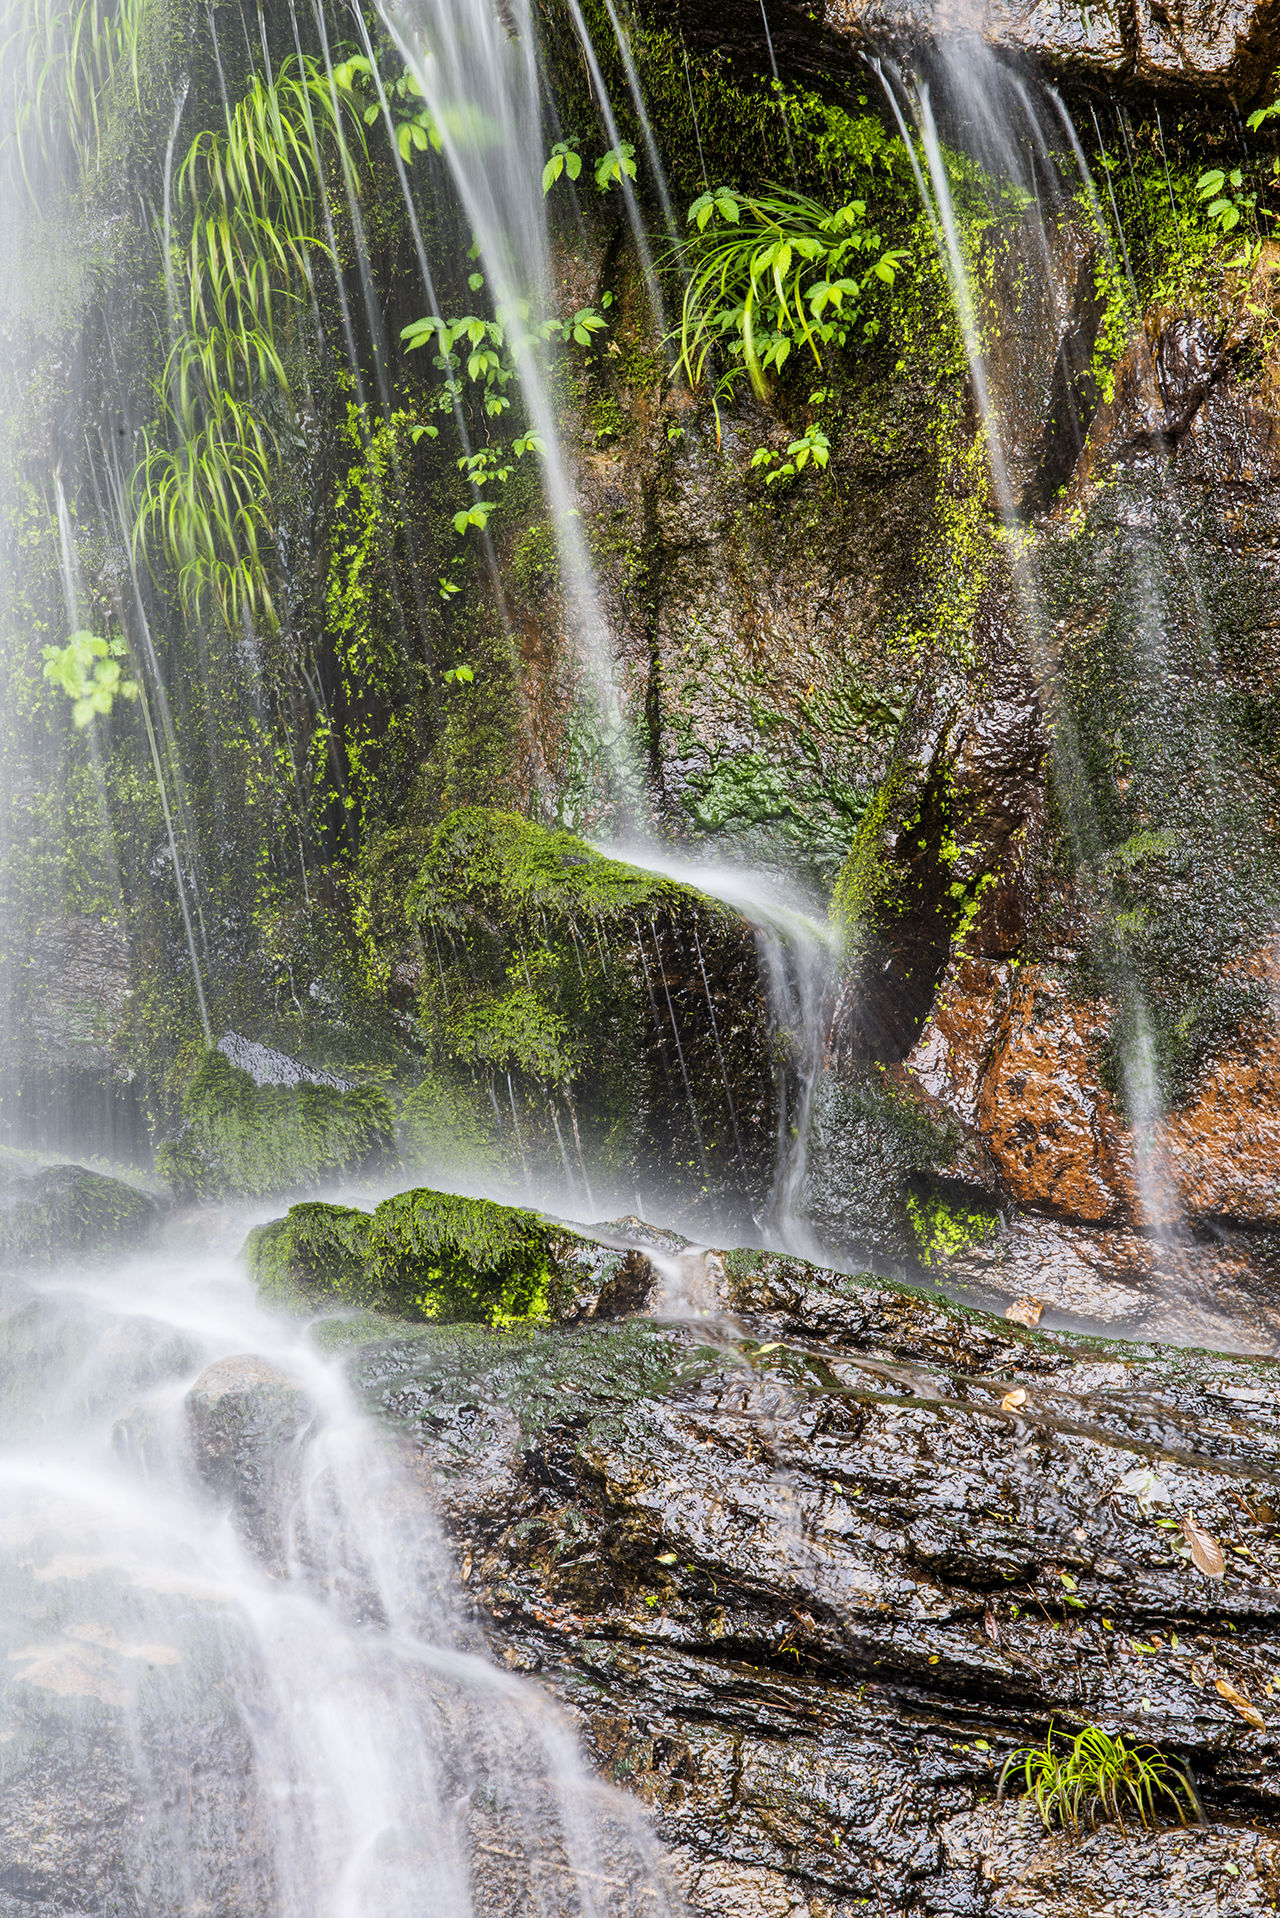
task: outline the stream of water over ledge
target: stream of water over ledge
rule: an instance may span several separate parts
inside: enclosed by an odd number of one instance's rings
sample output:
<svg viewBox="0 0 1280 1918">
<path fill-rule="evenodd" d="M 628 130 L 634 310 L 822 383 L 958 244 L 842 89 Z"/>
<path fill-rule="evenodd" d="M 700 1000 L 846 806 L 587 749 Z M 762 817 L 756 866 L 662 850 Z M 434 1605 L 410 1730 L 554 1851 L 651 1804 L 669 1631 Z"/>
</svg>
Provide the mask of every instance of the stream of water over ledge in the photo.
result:
<svg viewBox="0 0 1280 1918">
<path fill-rule="evenodd" d="M 1265 1913 L 1280 1902 L 1280 25 L 1255 0 L 1206 0 L 1191 23 L 1152 6 L 752 0 L 0 0 L 0 1918 L 1000 1918 Z"/>
</svg>

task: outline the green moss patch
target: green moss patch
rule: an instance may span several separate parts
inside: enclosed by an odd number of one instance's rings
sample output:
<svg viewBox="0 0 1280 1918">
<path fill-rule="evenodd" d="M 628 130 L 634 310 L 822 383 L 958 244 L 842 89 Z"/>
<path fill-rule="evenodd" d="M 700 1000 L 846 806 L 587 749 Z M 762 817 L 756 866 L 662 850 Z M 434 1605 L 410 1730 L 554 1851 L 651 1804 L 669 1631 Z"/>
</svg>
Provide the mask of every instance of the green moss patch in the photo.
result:
<svg viewBox="0 0 1280 1918">
<path fill-rule="evenodd" d="M 258 1196 L 303 1189 L 326 1178 L 368 1169 L 393 1152 L 394 1122 L 390 1104 L 381 1089 L 366 1087 L 344 1089 L 324 1084 L 260 1085 L 214 1048 L 201 1054 L 182 1096 L 183 1132 L 160 1150 L 160 1167 L 177 1189 L 204 1197 L 231 1194 Z"/>
<path fill-rule="evenodd" d="M 920 1181 L 906 1196 L 906 1210 L 916 1238 L 917 1254 L 921 1264 L 929 1270 L 944 1270 L 952 1260 L 977 1246 L 991 1242 L 999 1227 L 999 1210 L 988 1196 L 958 1182 Z"/>
<path fill-rule="evenodd" d="M 36 1267 L 105 1256 L 135 1245 L 157 1224 L 158 1208 L 152 1197 L 132 1186 L 72 1164 L 46 1168 L 29 1176 L 4 1178 L 0 1183 L 0 1264 L 15 1268 Z"/>
<path fill-rule="evenodd" d="M 500 1325 L 545 1316 L 563 1258 L 558 1242 L 570 1237 L 529 1211 L 422 1188 L 394 1195 L 371 1214 L 315 1202 L 293 1207 L 285 1218 L 255 1229 L 246 1245 L 246 1258 L 265 1298 L 302 1309 L 331 1303 L 389 1313 L 404 1319 Z"/>
</svg>

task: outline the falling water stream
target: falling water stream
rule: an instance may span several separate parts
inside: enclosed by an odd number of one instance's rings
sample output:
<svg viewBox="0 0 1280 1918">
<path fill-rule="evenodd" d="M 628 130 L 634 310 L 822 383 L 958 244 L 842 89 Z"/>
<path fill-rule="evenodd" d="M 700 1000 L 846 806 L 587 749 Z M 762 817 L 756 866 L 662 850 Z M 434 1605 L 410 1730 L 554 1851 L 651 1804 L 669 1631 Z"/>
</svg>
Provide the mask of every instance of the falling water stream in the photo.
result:
<svg viewBox="0 0 1280 1918">
<path fill-rule="evenodd" d="M 268 1317 L 237 1260 L 177 1240 L 152 1256 L 114 1269 L 3 1283 L 0 1320 L 0 1756 L 20 1768 L 33 1743 L 44 1749 L 41 1792 L 58 1819 L 46 1883 L 32 1865 L 0 1878 L 0 1890 L 34 1901 L 56 1893 L 61 1909 L 126 1909 L 99 1903 L 105 1887 L 129 1885 L 148 1918 L 208 1909 L 245 1918 L 460 1918 L 519 1909 L 530 1917 L 666 1911 L 650 1844 L 633 1806 L 588 1778 L 569 1728 L 544 1694 L 492 1664 L 454 1596 L 451 1564 L 421 1476 L 353 1404 L 338 1356 L 326 1357 L 294 1322 Z M 16 1794 L 0 1811 L 15 1849 L 30 1811 Z M 244 1222 L 224 1222 L 233 1245 Z"/>
<path fill-rule="evenodd" d="M 690 886 L 732 908 L 752 928 L 777 1051 L 775 1086 L 776 1139 L 771 1189 L 756 1219 L 768 1243 L 804 1256 L 821 1257 L 824 1252 L 804 1218 L 803 1201 L 815 1088 L 826 1061 L 833 1004 L 841 954 L 840 938 L 819 903 L 774 875 L 728 862 L 714 863 L 680 856 L 646 841 L 601 847 L 628 862 Z M 704 974 L 709 1019 L 714 1029 L 716 1015 Z"/>
<path fill-rule="evenodd" d="M 201 1911 L 240 1918 L 661 1918 L 677 1909 L 640 1811 L 588 1774 L 569 1724 L 545 1692 L 494 1663 L 461 1599 L 431 1487 L 412 1456 L 357 1404 L 339 1342 L 263 1309 L 236 1253 L 251 1220 L 208 1214 L 127 1263 L 0 1281 L 0 1900 L 163 1918 Z M 792 886 L 740 866 L 679 858 L 648 838 L 611 634 L 601 606 L 538 322 L 551 315 L 553 278 L 541 178 L 545 124 L 534 0 L 381 0 L 379 13 L 421 87 L 519 377 L 558 542 L 565 614 L 592 710 L 617 835 L 604 850 L 725 902 L 754 933 L 775 1046 L 776 1142 L 771 1184 L 755 1220 L 762 1243 L 822 1259 L 803 1212 L 814 1093 L 826 1063 L 839 949 L 821 907 Z M 1045 625 L 1027 528 L 1013 485 L 928 80 L 883 72 L 953 292 L 983 424 L 1015 593 L 1033 646 Z M 204 939 L 174 728 L 135 570 L 124 569 L 148 679 L 141 692 L 172 877 L 205 1034 Z M 1144 1213 L 1152 1227 L 1177 1215 L 1155 1143 L 1162 1111 L 1149 1024 L 1133 983 L 1124 981 L 1135 1036 L 1125 1063 Z M 625 27 L 606 0 L 669 233 L 676 225 Z M 551 1110 L 569 1198 L 596 1203 L 572 1108 L 568 1132 Z M 618 182 L 656 324 L 662 326 L 660 284 L 634 191 Z M 7 1870 L 3 1842 L 53 1807 L 54 1831 L 34 1862 Z M 67 620 L 81 620 L 74 526 L 57 484 Z M 977 54 L 964 53 L 950 78 L 973 106 L 990 79 Z M 611 140 L 619 134 L 579 6 L 569 0 Z M 127 527 L 123 477 L 104 459 L 106 521 Z M 399 165 L 426 301 L 440 315 L 403 165 Z M 2 1788 L 38 1752 L 40 1807 Z M 1051 144 L 1024 89 L 1019 96 L 1046 178 Z M 1097 197 L 1066 110 L 1054 97 L 1083 180 Z M 361 361 L 338 276 L 354 391 Z M 1064 714 L 1049 727 L 1060 755 L 1075 751 Z M 384 321 L 365 279 L 368 329 L 376 342 Z M 704 966 L 707 1022 L 719 1048 L 716 1006 Z M 0 549 L 0 602 L 17 569 Z M 515 1088 L 507 1074 L 511 1122 L 523 1157 Z M 170 163 L 187 95 L 175 102 Z M 1030 241 L 1049 260 L 1044 219 Z M 1008 125 L 994 135 L 1008 161 Z"/>
<path fill-rule="evenodd" d="M 916 183 L 951 294 L 966 353 L 1021 627 L 1031 652 L 1057 772 L 1082 867 L 1100 870 L 1101 836 L 1083 767 L 1074 718 L 1060 691 L 1058 660 L 1046 617 L 1033 530 L 1012 478 L 1007 425 L 994 393 L 974 271 L 967 253 L 934 104 L 934 89 L 939 83 L 973 153 L 990 178 L 1020 194 L 1025 210 L 1016 225 L 1032 276 L 1058 302 L 1057 329 L 1066 323 L 1049 238 L 1075 188 L 1082 187 L 1088 204 L 1098 213 L 1096 189 L 1068 111 L 1058 95 L 1050 93 L 1042 116 L 1024 81 L 1004 67 L 977 35 L 959 33 L 939 40 L 929 73 L 904 74 L 891 60 L 874 61 L 913 168 Z M 1127 1017 L 1129 1037 L 1120 1062 L 1134 1147 L 1133 1164 L 1139 1219 L 1158 1241 L 1178 1226 L 1179 1206 L 1159 1138 L 1164 1109 L 1149 1013 L 1120 939 L 1117 958 L 1109 962 L 1111 991 Z M 1055 120 L 1068 137 L 1065 153 L 1053 137 Z M 1099 225 L 1098 244 L 1108 244 L 1105 226 Z M 1010 325 L 1007 336 L 1017 344 L 1018 329 Z"/>
</svg>

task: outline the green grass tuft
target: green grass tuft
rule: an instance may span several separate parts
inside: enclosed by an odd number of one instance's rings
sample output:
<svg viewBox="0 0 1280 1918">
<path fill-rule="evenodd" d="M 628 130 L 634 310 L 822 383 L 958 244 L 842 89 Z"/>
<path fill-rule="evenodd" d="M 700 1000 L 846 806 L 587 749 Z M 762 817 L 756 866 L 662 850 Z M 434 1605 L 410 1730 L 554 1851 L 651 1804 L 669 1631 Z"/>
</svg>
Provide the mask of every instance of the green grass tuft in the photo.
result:
<svg viewBox="0 0 1280 1918">
<path fill-rule="evenodd" d="M 1002 1799 L 1011 1780 L 1019 1782 L 1025 1795 L 1032 1798 L 1047 1831 L 1056 1823 L 1077 1832 L 1083 1823 L 1091 1827 L 1106 1819 L 1124 1825 L 1126 1813 L 1147 1829 L 1176 1819 L 1179 1824 L 1202 1820 L 1202 1809 L 1192 1782 L 1181 1764 L 1148 1745 L 1129 1745 L 1096 1727 L 1086 1726 L 1068 1743 L 1056 1742 L 1052 1725 L 1044 1746 L 1020 1748 L 1008 1756 L 1000 1775 L 998 1795 Z"/>
</svg>

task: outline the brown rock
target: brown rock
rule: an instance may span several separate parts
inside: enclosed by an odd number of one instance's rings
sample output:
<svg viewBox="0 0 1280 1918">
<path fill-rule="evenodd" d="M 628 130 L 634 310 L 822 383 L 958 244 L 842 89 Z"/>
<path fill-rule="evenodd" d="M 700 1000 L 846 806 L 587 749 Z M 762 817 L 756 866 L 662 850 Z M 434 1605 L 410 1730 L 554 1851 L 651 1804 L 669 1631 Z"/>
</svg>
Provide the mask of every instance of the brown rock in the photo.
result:
<svg viewBox="0 0 1280 1918">
<path fill-rule="evenodd" d="M 1111 0 L 1083 8 L 1070 0 L 828 0 L 824 18 L 828 31 L 862 43 L 880 36 L 940 41 L 975 33 L 1002 54 L 1031 54 L 1053 70 L 1130 78 L 1155 89 L 1223 95 L 1237 101 L 1250 99 L 1275 65 L 1280 22 L 1273 0 L 1135 0 L 1134 5 Z"/>
<path fill-rule="evenodd" d="M 1191 1103 L 1168 1117 L 1161 1129 L 1161 1147 L 1183 1211 L 1193 1219 L 1222 1218 L 1245 1224 L 1280 1223 L 1280 1025 L 1274 1010 L 1250 1027 L 1209 1066 Z"/>
<path fill-rule="evenodd" d="M 1004 1019 L 1015 968 L 962 954 L 948 970 L 926 1023 L 905 1063 L 907 1075 L 931 1097 L 968 1127 L 976 1127 L 981 1080 Z"/>
<path fill-rule="evenodd" d="M 1009 1006 L 977 1096 L 977 1123 L 1004 1185 L 1017 1202 L 1085 1222 L 1110 1221 L 1123 1215 L 1131 1188 L 1121 1127 L 1110 1096 L 1099 1083 L 1099 1047 L 1109 1024 L 1103 1007 L 1071 999 L 1062 984 L 1047 967 L 1035 965 L 1018 970 Z"/>
<path fill-rule="evenodd" d="M 962 955 L 950 968 L 922 1033 L 905 1063 L 904 1077 L 934 1105 L 980 1134 L 1002 1187 L 1018 1204 L 1091 1225 L 1138 1218 L 1149 1227 L 1219 1219 L 1249 1226 L 1280 1223 L 1280 1020 L 1274 1004 L 1207 1067 L 1191 1101 L 1162 1120 L 1146 1156 L 1152 1171 L 1139 1193 L 1128 1127 L 1099 1078 L 1099 1049 L 1111 1021 L 1106 1003 L 1073 1000 L 1049 968 L 1035 965 L 1018 968 Z M 1260 955 L 1246 969 L 1262 977 L 1270 960 Z"/>
</svg>

